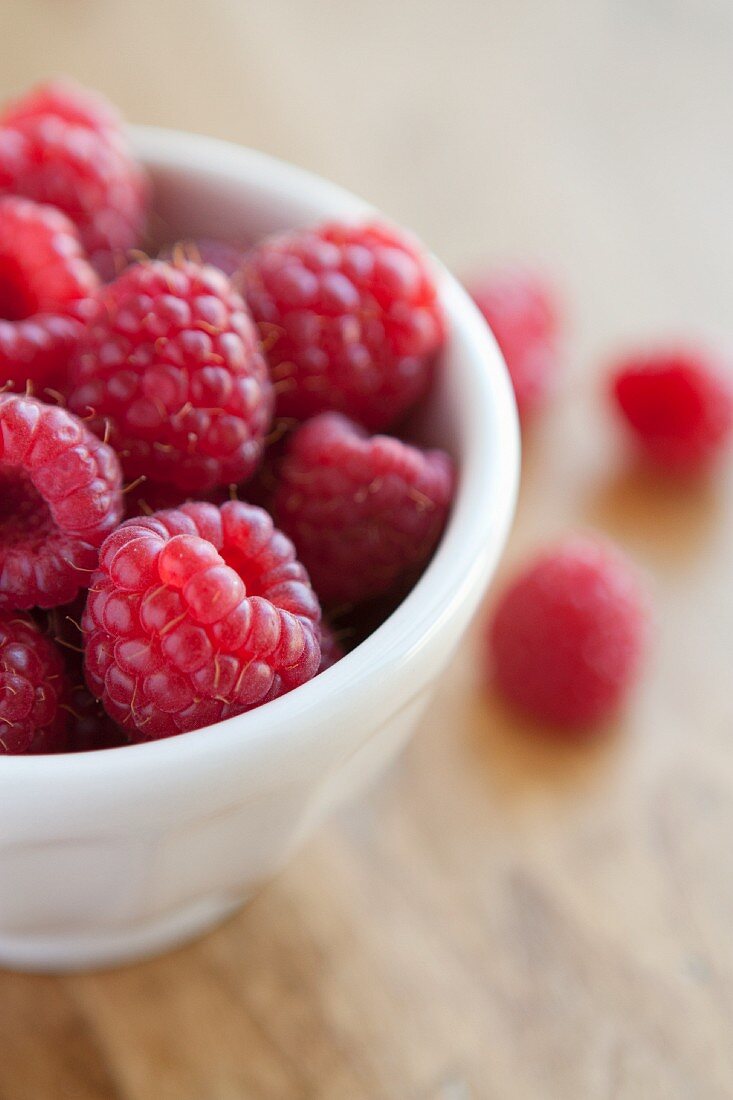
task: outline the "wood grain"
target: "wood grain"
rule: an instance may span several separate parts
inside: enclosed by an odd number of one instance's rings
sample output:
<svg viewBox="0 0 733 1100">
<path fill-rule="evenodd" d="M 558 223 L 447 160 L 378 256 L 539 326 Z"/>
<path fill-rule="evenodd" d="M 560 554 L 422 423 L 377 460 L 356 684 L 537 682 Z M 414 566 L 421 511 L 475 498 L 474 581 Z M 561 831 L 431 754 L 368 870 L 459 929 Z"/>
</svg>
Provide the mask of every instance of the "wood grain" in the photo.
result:
<svg viewBox="0 0 733 1100">
<path fill-rule="evenodd" d="M 519 515 L 505 569 L 534 545 L 571 527 L 596 525 L 623 541 L 651 575 L 656 605 L 656 644 L 648 675 L 623 722 L 590 747 L 547 745 L 478 690 L 476 631 L 456 659 L 419 736 L 380 786 L 329 826 L 242 914 L 204 941 L 161 960 L 116 973 L 55 979 L 0 974 L 0 1100 L 225 1100 L 282 1098 L 336 1100 L 548 1100 L 695 1100 L 733 1096 L 733 946 L 731 679 L 733 480 L 696 492 L 666 491 L 627 469 L 599 400 L 601 371 L 615 348 L 660 332 L 723 335 L 730 330 L 733 167 L 730 151 L 733 11 L 723 0 L 573 0 L 551 4 L 521 0 L 289 2 L 6 0 L 0 8 L 3 96 L 52 71 L 66 70 L 109 93 L 133 119 L 199 130 L 260 146 L 350 185 L 420 232 L 447 261 L 463 271 L 487 258 L 535 258 L 556 273 L 569 304 L 565 373 L 554 409 L 529 441 Z"/>
</svg>

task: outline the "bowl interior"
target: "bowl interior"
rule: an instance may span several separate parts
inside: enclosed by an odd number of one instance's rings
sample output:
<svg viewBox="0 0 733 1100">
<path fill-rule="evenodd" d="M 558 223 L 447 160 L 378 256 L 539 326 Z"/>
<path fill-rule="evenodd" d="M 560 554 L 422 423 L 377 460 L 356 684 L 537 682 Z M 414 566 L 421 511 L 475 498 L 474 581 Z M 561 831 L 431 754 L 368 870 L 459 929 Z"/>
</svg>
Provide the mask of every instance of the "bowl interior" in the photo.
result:
<svg viewBox="0 0 733 1100">
<path fill-rule="evenodd" d="M 388 619 L 349 655 L 311 682 L 257 710 L 219 724 L 215 740 L 204 729 L 148 744 L 74 755 L 0 758 L 0 781 L 5 770 L 28 772 L 28 778 L 55 777 L 59 769 L 78 774 L 101 770 L 118 777 L 142 766 L 164 770 L 175 760 L 201 758 L 264 738 L 297 738 L 299 720 L 348 698 L 352 706 L 366 705 L 381 675 L 395 674 L 440 627 L 445 617 L 468 600 L 478 602 L 477 585 L 483 587 L 502 549 L 513 512 L 519 468 L 518 428 L 513 398 L 505 367 L 491 334 L 467 295 L 448 272 L 435 260 L 441 297 L 448 316 L 450 334 L 434 389 L 416 422 L 421 440 L 450 450 L 459 465 L 459 484 L 453 510 L 439 549 L 418 584 Z M 161 243 L 198 237 L 220 237 L 249 242 L 272 232 L 333 217 L 355 219 L 375 213 L 369 204 L 331 183 L 257 152 L 195 135 L 139 127 L 133 132 L 135 147 L 151 173 L 154 189 L 153 235 Z"/>
</svg>

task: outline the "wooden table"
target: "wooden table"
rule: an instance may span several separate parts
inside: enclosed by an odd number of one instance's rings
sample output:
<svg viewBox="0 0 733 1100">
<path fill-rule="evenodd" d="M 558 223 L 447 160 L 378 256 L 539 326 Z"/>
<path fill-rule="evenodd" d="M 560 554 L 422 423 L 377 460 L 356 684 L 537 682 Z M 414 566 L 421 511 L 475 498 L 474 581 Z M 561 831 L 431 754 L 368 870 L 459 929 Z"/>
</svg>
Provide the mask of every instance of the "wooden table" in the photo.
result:
<svg viewBox="0 0 733 1100">
<path fill-rule="evenodd" d="M 369 796 L 340 816 L 236 919 L 200 943 L 150 964 L 106 975 L 51 979 L 0 974 L 0 1099 L 229 1100 L 251 1098 L 347 1100 L 710 1098 L 733 1096 L 733 872 L 733 775 L 731 665 L 733 509 L 732 478 L 702 491 L 665 491 L 627 470 L 599 398 L 603 364 L 624 342 L 661 333 L 723 333 L 731 326 L 733 235 L 731 133 L 733 11 L 720 0 L 615 0 L 546 4 L 524 0 L 286 2 L 150 0 L 6 0 L 0 11 L 3 95 L 59 68 L 107 91 L 133 119 L 188 128 L 247 142 L 301 163 L 360 191 L 415 229 L 458 270 L 506 257 L 538 259 L 556 273 L 568 303 L 567 361 L 559 400 L 529 442 L 520 510 L 508 560 L 570 527 L 597 525 L 624 543 L 653 577 L 658 629 L 650 670 L 624 722 L 589 748 L 547 745 L 479 693 L 474 636 L 445 677 L 423 729 L 400 762 Z"/>
</svg>

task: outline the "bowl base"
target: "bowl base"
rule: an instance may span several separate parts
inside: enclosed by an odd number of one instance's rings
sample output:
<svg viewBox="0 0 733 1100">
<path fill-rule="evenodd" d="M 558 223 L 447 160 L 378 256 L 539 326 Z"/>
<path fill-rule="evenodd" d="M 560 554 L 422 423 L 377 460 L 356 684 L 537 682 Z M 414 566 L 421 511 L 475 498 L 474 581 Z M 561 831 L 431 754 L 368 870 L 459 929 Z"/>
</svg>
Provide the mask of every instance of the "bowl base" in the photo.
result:
<svg viewBox="0 0 733 1100">
<path fill-rule="evenodd" d="M 112 968 L 133 964 L 178 947 L 208 931 L 231 916 L 244 905 L 248 898 L 216 897 L 203 899 L 156 920 L 125 930 L 81 934 L 65 937 L 58 933 L 51 935 L 0 936 L 0 967 L 18 971 L 54 974 Z"/>
</svg>

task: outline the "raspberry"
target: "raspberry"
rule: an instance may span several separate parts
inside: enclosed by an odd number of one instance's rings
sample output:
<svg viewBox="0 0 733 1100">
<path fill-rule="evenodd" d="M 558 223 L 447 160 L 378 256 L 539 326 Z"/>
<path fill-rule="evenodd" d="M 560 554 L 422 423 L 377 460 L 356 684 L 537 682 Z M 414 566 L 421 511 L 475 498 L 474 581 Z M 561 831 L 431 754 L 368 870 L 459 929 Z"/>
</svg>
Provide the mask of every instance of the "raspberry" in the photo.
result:
<svg viewBox="0 0 733 1100">
<path fill-rule="evenodd" d="M 670 474 L 693 474 L 711 465 L 729 443 L 733 427 L 733 381 L 711 357 L 700 351 L 679 349 L 632 356 L 618 364 L 612 380 L 613 397 L 641 452 L 650 463 Z"/>
<path fill-rule="evenodd" d="M 83 619 L 87 684 L 96 697 L 101 698 L 109 715 L 136 740 L 156 739 L 214 723 L 257 706 L 298 686 L 316 674 L 320 662 L 318 602 L 289 540 L 274 528 L 271 519 L 262 509 L 230 501 L 219 508 L 207 503 L 190 504 L 143 519 L 127 521 L 104 542 Z"/>
<path fill-rule="evenodd" d="M 385 593 L 402 578 L 413 574 L 426 563 L 437 543 L 444 526 L 454 487 L 453 462 L 441 451 L 423 451 L 386 436 L 368 437 L 365 431 L 338 413 L 324 413 L 301 426 L 289 441 L 273 506 L 276 522 L 293 541 L 323 603 L 333 604 L 357 602 Z"/>
<path fill-rule="evenodd" d="M 396 422 L 425 392 L 431 379 L 434 359 L 444 339 L 444 322 L 431 272 L 416 246 L 392 229 L 375 223 L 361 226 L 331 223 L 316 229 L 297 231 L 267 240 L 252 250 L 241 272 L 245 296 L 259 326 L 276 386 L 278 415 L 302 419 L 325 410 L 342 411 L 373 430 Z"/>
<path fill-rule="evenodd" d="M 84 127 L 108 138 L 122 133 L 122 120 L 116 108 L 100 94 L 87 89 L 67 77 L 49 80 L 36 86 L 22 96 L 6 105 L 0 113 L 0 126 L 11 125 L 28 119 L 52 115 L 72 124 Z"/>
<path fill-rule="evenodd" d="M 65 705 L 67 686 L 62 654 L 30 619 L 16 613 L 0 613 L 0 754 L 44 753 L 58 751 L 65 747 L 68 714 Z"/>
<path fill-rule="evenodd" d="M 557 312 L 550 289 L 539 276 L 522 269 L 510 268 L 481 278 L 469 285 L 469 292 L 492 330 L 506 363 L 511 378 L 520 415 L 524 422 L 544 403 L 557 371 L 558 350 L 557 345 L 558 327 Z"/>
<path fill-rule="evenodd" d="M 533 718 L 560 727 L 584 727 L 606 719 L 619 706 L 638 669 L 646 630 L 646 604 L 633 568 L 621 553 L 609 545 L 587 537 L 576 537 L 542 554 L 519 575 L 501 598 L 488 632 L 490 658 L 498 688 L 508 700 Z"/>
<path fill-rule="evenodd" d="M 24 388 L 29 380 L 39 389 L 48 384 L 61 385 L 69 355 L 81 332 L 81 318 L 90 306 L 88 298 L 97 289 L 98 277 L 84 257 L 75 227 L 61 212 L 50 206 L 36 204 L 25 198 L 0 197 L 0 379 L 16 388 Z"/>
<path fill-rule="evenodd" d="M 95 265 L 107 274 L 113 269 L 112 254 L 126 251 L 139 243 L 143 232 L 148 189 L 145 176 L 133 159 L 122 138 L 111 134 L 103 136 L 86 125 L 77 125 L 56 114 L 37 114 L 0 127 L 0 194 L 15 194 L 58 207 L 76 224 L 85 247 Z"/>
<path fill-rule="evenodd" d="M 66 410 L 26 397 L 0 394 L 0 609 L 48 607 L 70 602 L 80 588 L 86 588 L 97 562 L 98 548 L 106 535 L 118 524 L 122 513 L 121 472 L 115 453 Z"/>
<path fill-rule="evenodd" d="M 320 629 L 320 642 L 321 658 L 318 673 L 322 672 L 336 664 L 345 655 L 344 650 L 333 629 L 326 623 L 322 621 Z"/>
<path fill-rule="evenodd" d="M 101 434 L 107 422 L 110 440 L 119 454 L 129 479 L 154 473 L 155 480 L 187 491 L 204 492 L 217 486 L 242 481 L 252 474 L 260 459 L 272 412 L 272 392 L 265 363 L 257 345 L 256 332 L 243 301 L 226 277 L 216 269 L 184 261 L 175 266 L 157 260 L 131 266 L 99 295 L 96 314 L 88 326 L 71 362 L 69 406 L 81 415 L 94 414 L 90 425 Z"/>
</svg>

